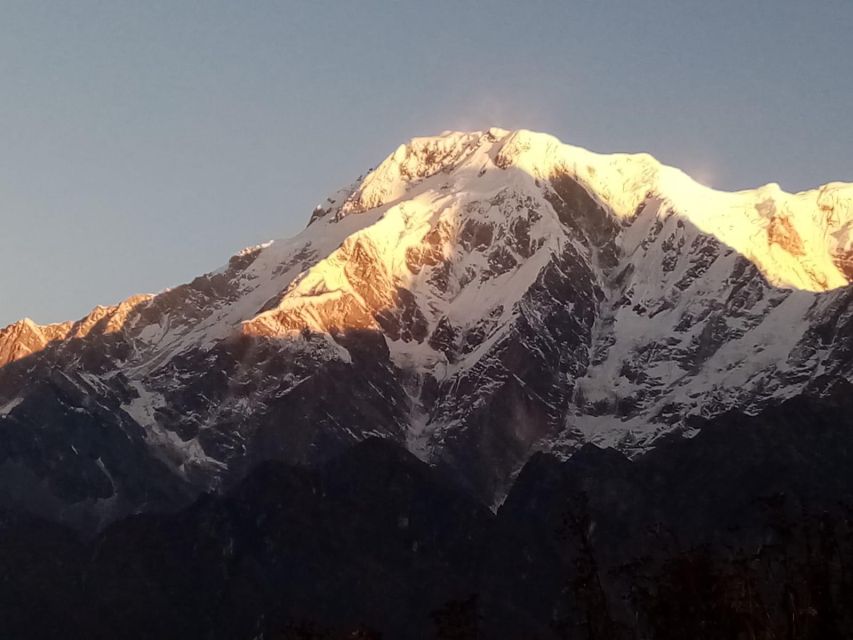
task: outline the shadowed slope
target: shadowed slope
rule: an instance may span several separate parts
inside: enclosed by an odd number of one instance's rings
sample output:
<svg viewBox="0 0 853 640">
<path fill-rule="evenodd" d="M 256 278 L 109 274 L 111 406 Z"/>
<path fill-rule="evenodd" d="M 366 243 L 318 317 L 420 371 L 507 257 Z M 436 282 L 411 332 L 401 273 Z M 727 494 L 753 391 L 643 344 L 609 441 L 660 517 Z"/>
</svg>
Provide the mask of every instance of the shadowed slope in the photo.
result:
<svg viewBox="0 0 853 640">
<path fill-rule="evenodd" d="M 829 401 L 798 398 L 750 417 L 732 412 L 715 418 L 693 439 L 674 439 L 632 462 L 617 451 L 586 444 L 566 462 L 538 453 L 527 463 L 496 517 L 407 451 L 388 441 L 369 439 L 315 470 L 264 462 L 224 496 L 205 495 L 191 507 L 171 515 L 140 515 L 116 522 L 87 544 L 56 524 L 4 514 L 0 519 L 0 621 L 6 638 L 84 638 L 433 638 L 652 639 L 787 638 L 805 640 L 850 637 L 853 626 L 848 606 L 853 584 L 846 568 L 853 559 L 853 428 L 849 393 Z"/>
</svg>

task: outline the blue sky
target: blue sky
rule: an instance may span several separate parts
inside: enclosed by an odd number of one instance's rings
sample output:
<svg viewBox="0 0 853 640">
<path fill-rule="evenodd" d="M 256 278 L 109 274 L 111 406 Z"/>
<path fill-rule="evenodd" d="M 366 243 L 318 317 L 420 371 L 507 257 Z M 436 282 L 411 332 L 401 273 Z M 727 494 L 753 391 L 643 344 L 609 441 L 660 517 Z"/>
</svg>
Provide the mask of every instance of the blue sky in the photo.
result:
<svg viewBox="0 0 853 640">
<path fill-rule="evenodd" d="M 317 201 L 377 163 L 406 139 L 447 129 L 522 128 L 541 130 L 597 151 L 647 151 L 719 188 L 739 189 L 774 181 L 793 191 L 835 180 L 853 181 L 853 1 L 719 0 L 453 2 L 216 2 L 119 2 L 50 2 L 4 0 L 0 32 L 0 325 L 26 315 L 43 323 L 79 317 L 97 303 L 110 304 L 133 293 L 158 291 L 221 265 L 239 248 L 302 229 Z"/>
</svg>

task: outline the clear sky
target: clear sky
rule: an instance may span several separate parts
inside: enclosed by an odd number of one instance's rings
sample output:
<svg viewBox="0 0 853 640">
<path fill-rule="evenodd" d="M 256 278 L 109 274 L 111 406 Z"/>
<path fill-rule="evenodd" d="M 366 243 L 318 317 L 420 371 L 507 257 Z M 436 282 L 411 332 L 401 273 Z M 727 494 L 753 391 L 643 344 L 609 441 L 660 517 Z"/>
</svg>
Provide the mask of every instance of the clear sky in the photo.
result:
<svg viewBox="0 0 853 640">
<path fill-rule="evenodd" d="M 367 0 L 329 2 L 139 1 L 0 1 L 0 325 L 26 315 L 42 323 L 79 317 L 98 303 L 110 304 L 136 292 L 154 292 L 220 266 L 239 248 L 299 231 L 317 202 L 368 169 L 409 138 L 449 129 L 530 128 L 597 151 L 646 151 L 718 188 L 737 189 L 778 181 L 786 190 L 801 190 L 834 180 L 853 180 L 853 0 L 623 0 L 374 2 Z"/>
</svg>

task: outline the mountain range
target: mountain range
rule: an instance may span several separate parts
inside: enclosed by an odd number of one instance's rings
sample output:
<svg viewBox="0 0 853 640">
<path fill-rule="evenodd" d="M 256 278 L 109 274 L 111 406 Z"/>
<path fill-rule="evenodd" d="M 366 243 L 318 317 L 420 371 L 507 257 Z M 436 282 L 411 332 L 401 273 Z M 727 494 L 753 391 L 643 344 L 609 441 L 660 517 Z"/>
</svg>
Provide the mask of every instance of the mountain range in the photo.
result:
<svg viewBox="0 0 853 640">
<path fill-rule="evenodd" d="M 357 182 L 331 195 L 314 212 L 306 229 L 295 237 L 242 250 L 222 268 L 157 295 L 137 295 L 113 307 L 98 307 L 78 322 L 40 326 L 27 319 L 0 330 L 0 471 L 5 501 L 91 530 L 125 513 L 180 504 L 197 492 L 225 487 L 264 459 L 317 465 L 367 437 L 390 438 L 448 475 L 487 505 L 499 504 L 524 462 L 537 450 L 565 457 L 588 442 L 634 455 L 650 450 L 664 438 L 695 435 L 694 423 L 734 408 L 750 413 L 798 394 L 822 395 L 853 377 L 851 308 L 853 185 L 837 183 L 791 196 L 774 184 L 738 193 L 715 192 L 647 155 L 597 155 L 537 132 L 493 130 L 412 139 Z"/>
<path fill-rule="evenodd" d="M 494 129 L 414 139 L 316 207 L 301 234 L 241 250 L 219 269 L 156 295 L 139 295 L 68 322 L 41 326 L 26 318 L 0 330 L 0 564 L 0 620 L 19 637 L 58 637 L 69 628 L 79 637 L 344 637 L 827 638 L 853 631 L 842 604 L 853 590 L 843 568 L 853 550 L 850 403 L 853 374 L 853 184 L 835 183 L 792 195 L 773 184 L 732 194 L 714 190 L 644 154 L 598 155 L 540 133 Z M 54 612 L 33 626 L 42 609 Z"/>
</svg>

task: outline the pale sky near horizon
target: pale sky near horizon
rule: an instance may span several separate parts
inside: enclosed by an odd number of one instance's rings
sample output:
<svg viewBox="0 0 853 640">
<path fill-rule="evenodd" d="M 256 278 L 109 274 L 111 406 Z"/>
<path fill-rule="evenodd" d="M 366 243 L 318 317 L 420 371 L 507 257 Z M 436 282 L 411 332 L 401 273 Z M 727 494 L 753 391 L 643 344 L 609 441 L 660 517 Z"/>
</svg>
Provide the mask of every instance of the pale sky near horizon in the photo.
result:
<svg viewBox="0 0 853 640">
<path fill-rule="evenodd" d="M 305 225 L 315 204 L 374 165 L 407 139 L 448 129 L 521 128 L 540 130 L 599 152 L 645 151 L 719 189 L 741 189 L 775 181 L 791 192 L 838 180 L 853 182 L 853 0 L 680 0 L 351 2 L 87 1 L 0 0 L 0 326 L 26 315 L 41 323 L 78 318 L 97 304 L 111 304 L 134 293 L 159 291 L 222 265 L 240 247 L 293 234 Z"/>
</svg>

